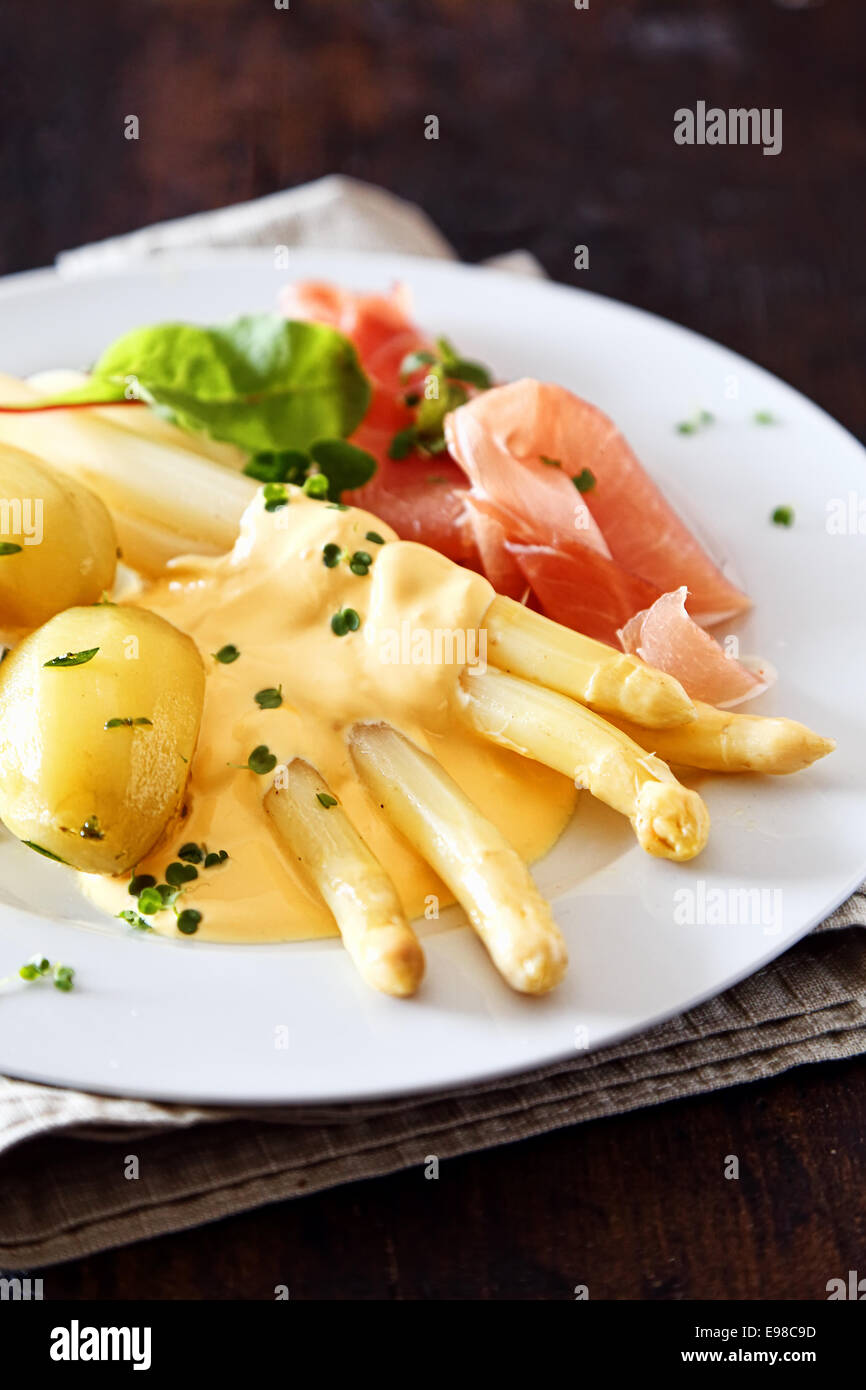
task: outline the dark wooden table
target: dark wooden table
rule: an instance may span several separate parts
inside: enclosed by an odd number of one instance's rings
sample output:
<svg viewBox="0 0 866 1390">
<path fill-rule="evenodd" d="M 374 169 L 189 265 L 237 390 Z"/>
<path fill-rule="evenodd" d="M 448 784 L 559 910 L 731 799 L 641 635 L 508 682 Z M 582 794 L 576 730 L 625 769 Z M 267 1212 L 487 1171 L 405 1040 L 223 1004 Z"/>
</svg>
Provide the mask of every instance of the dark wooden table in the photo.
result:
<svg viewBox="0 0 866 1390">
<path fill-rule="evenodd" d="M 858 0 L 805 4 L 789 0 L 594 0 L 581 12 L 568 0 L 292 0 L 286 12 L 267 0 L 78 0 L 76 6 L 5 0 L 0 11 L 0 274 L 49 262 L 60 249 L 160 219 L 243 200 L 337 170 L 379 183 L 422 203 L 465 258 L 475 260 L 521 245 L 536 252 L 552 277 L 632 302 L 698 329 L 770 368 L 816 400 L 862 438 L 866 432 L 866 259 L 863 254 L 866 14 Z M 592 1298 L 823 1298 L 827 1279 L 866 1268 L 866 1070 L 856 1061 L 796 1070 L 776 1080 L 592 1124 L 446 1164 L 436 1184 L 419 1170 L 267 1208 L 213 1226 L 45 1271 L 46 1297 L 268 1299 L 282 1282 L 299 1298 L 570 1298 L 575 1284 L 588 1284 Z M 717 106 L 783 109 L 783 151 L 773 158 L 750 146 L 686 147 L 674 144 L 674 111 L 702 100 Z M 741 1181 L 724 1181 L 723 1160 L 731 1152 L 741 1157 Z M 575 271 L 572 247 L 587 244 L 591 268 Z M 140 140 L 124 140 L 124 117 L 139 116 Z M 424 119 L 439 116 L 440 140 L 424 140 Z"/>
</svg>

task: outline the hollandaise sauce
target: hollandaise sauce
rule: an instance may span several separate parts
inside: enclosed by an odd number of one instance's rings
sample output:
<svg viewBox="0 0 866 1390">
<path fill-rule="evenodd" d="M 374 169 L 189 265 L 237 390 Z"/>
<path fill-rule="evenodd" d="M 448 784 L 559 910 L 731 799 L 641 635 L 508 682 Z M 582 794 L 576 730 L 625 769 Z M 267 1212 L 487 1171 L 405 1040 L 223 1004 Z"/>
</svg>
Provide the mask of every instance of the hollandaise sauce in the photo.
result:
<svg viewBox="0 0 866 1390">
<path fill-rule="evenodd" d="M 196 844 L 202 853 L 172 906 L 148 918 L 156 930 L 175 936 L 179 911 L 198 912 L 197 937 L 222 942 L 282 941 L 336 935 L 334 921 L 317 891 L 280 843 L 261 804 L 281 766 L 300 754 L 317 768 L 392 878 L 409 918 L 431 916 L 451 901 L 444 886 L 372 801 L 353 771 L 344 734 L 358 720 L 387 720 L 434 755 L 528 863 L 543 855 L 557 839 L 573 811 L 575 791 L 567 777 L 487 743 L 461 723 L 458 684 L 461 669 L 484 670 L 486 652 L 482 619 L 495 593 L 486 579 L 415 543 L 400 541 L 384 523 L 360 509 L 337 507 L 288 488 L 259 492 L 244 515 L 235 548 L 225 556 L 174 560 L 164 576 L 130 601 L 158 613 L 195 639 L 207 669 L 203 717 L 182 814 L 135 872 L 163 884 L 183 845 Z M 87 895 L 111 914 L 136 907 L 129 879 L 83 875 Z"/>
</svg>

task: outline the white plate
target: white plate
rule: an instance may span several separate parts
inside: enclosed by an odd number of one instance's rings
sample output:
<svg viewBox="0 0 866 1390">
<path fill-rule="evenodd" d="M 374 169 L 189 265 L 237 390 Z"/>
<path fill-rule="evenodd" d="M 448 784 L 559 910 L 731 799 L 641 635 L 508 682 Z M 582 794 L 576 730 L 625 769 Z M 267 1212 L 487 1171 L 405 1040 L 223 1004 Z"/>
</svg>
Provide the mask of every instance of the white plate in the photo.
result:
<svg viewBox="0 0 866 1390">
<path fill-rule="evenodd" d="M 381 288 L 402 277 L 414 291 L 418 320 L 509 377 L 527 374 L 564 383 L 613 415 L 654 477 L 738 574 L 757 603 L 753 614 L 737 627 L 743 653 L 759 652 L 779 668 L 780 682 L 754 706 L 761 712 L 783 712 L 839 739 L 835 755 L 793 779 L 701 777 L 713 824 L 710 846 L 696 862 L 684 866 L 653 860 L 636 847 L 627 824 L 583 795 L 571 828 L 535 873 L 567 937 L 572 963 L 565 985 L 543 1001 L 518 998 L 501 982 L 455 910 L 424 935 L 429 971 L 419 998 L 398 1003 L 363 987 L 337 941 L 243 948 L 145 937 L 95 915 L 70 887 L 67 870 L 38 859 L 7 835 L 0 846 L 0 976 L 12 973 L 36 950 L 75 966 L 78 983 L 69 996 L 41 984 L 0 994 L 0 1073 L 98 1091 L 198 1102 L 287 1103 L 375 1097 L 462 1084 L 563 1059 L 635 1032 L 729 986 L 793 944 L 866 877 L 866 737 L 864 711 L 866 536 L 827 532 L 830 499 L 866 496 L 866 455 L 854 439 L 811 403 L 759 368 L 692 333 L 620 304 L 570 289 L 478 269 L 402 257 L 293 253 L 291 272 L 275 271 L 269 252 L 175 256 L 156 267 L 120 270 L 96 279 L 63 281 L 49 271 L 13 278 L 0 287 L 0 369 L 19 374 L 60 365 L 85 366 L 118 334 L 138 324 L 172 318 L 202 321 L 273 307 L 275 292 L 287 278 L 324 277 L 350 286 Z M 705 922 L 714 891 L 759 890 L 753 922 L 720 926 Z M 674 424 L 700 408 L 713 412 L 717 424 L 691 437 L 676 434 Z M 783 502 L 797 511 L 793 529 L 770 525 L 769 513 Z M 760 428 L 751 418 L 767 409 L 782 423 Z M 697 922 L 680 921 L 691 903 Z"/>
</svg>

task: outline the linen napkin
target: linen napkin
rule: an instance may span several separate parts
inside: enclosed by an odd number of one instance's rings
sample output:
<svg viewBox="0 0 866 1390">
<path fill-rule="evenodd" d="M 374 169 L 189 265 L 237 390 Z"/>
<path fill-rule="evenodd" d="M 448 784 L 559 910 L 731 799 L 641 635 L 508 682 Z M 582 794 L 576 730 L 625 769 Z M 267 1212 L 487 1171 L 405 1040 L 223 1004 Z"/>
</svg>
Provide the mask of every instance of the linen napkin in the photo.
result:
<svg viewBox="0 0 866 1390">
<path fill-rule="evenodd" d="M 520 1076 L 454 1091 L 388 1102 L 279 1109 L 199 1108 L 106 1097 L 0 1078 L 0 1266 L 12 1271 L 33 1268 L 217 1219 L 258 1205 L 427 1162 L 429 1155 L 441 1160 L 577 1123 L 777 1074 L 795 1065 L 844 1058 L 866 1051 L 866 936 L 866 891 L 860 890 L 804 941 L 750 979 L 682 1016 L 618 1045 Z M 170 222 L 61 254 L 57 269 L 66 277 L 173 250 L 207 246 L 282 245 L 397 251 L 452 258 L 453 250 L 421 210 L 380 190 L 340 176 L 241 205 Z M 544 273 L 528 252 L 497 258 L 498 264 L 523 273 Z M 138 1157 L 138 1179 L 127 1179 L 129 1156 Z"/>
</svg>

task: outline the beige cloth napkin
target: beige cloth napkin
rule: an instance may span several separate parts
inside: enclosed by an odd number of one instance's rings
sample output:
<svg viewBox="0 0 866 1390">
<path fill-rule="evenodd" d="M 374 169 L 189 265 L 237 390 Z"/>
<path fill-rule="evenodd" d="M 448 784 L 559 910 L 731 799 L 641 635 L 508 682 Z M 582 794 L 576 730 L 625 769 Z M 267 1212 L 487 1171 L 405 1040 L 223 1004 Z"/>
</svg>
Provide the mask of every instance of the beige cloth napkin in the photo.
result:
<svg viewBox="0 0 866 1390">
<path fill-rule="evenodd" d="M 866 892 L 859 892 L 787 955 L 721 996 L 660 1027 L 607 1049 L 518 1077 L 455 1091 L 391 1102 L 272 1110 L 205 1109 L 103 1097 L 0 1078 L 0 1267 L 19 1271 L 209 1221 L 261 1204 L 355 1180 L 524 1138 L 566 1125 L 776 1074 L 794 1065 L 866 1053 L 866 937 L 852 928 L 866 925 Z M 421 212 L 379 190 L 343 178 L 331 178 L 235 208 L 180 220 L 64 254 L 58 262 L 62 274 L 87 273 L 134 256 L 203 245 L 306 245 L 411 251 L 443 257 L 454 253 Z M 501 261 L 517 271 L 540 273 L 532 257 L 520 252 Z"/>
</svg>

